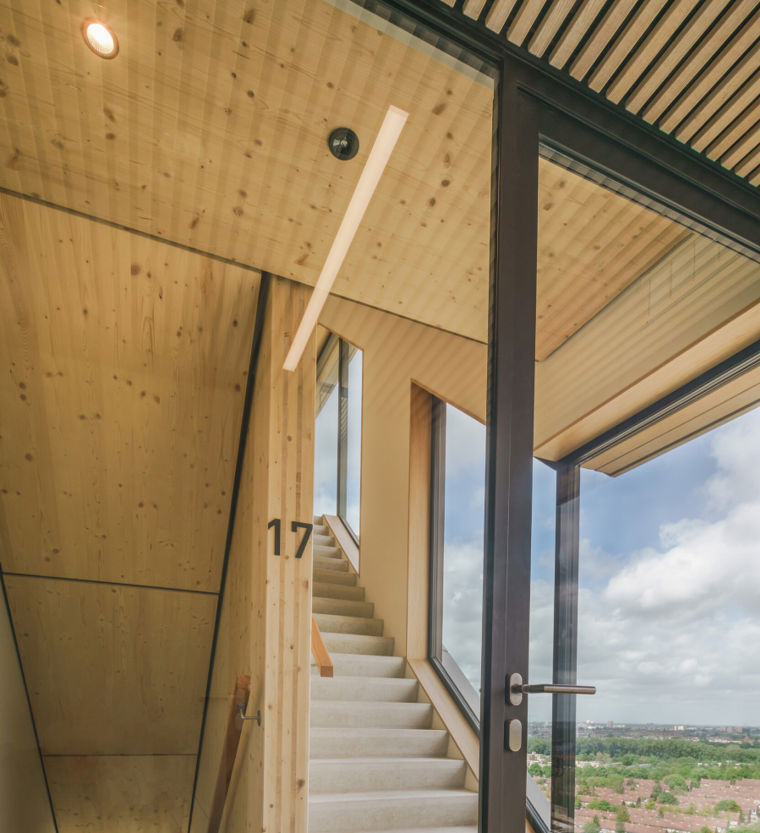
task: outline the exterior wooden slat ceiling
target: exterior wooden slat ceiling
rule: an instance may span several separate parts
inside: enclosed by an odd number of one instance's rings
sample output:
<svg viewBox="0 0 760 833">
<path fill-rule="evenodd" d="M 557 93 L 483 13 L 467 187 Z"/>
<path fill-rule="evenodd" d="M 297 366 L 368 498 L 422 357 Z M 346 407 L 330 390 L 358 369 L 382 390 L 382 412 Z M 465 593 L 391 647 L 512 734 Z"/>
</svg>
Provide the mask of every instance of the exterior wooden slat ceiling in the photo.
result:
<svg viewBox="0 0 760 833">
<path fill-rule="evenodd" d="M 542 0 L 465 0 L 461 8 L 462 15 L 481 21 L 483 25 L 608 99 L 755 185 L 760 183 L 760 5 L 756 0 Z"/>
</svg>

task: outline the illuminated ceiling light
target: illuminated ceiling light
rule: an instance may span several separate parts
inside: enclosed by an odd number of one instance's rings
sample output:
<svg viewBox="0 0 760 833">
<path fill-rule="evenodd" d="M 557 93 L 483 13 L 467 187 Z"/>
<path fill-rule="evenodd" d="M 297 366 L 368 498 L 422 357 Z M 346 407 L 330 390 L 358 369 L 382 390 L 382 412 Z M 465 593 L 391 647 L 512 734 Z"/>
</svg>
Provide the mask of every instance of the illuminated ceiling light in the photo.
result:
<svg viewBox="0 0 760 833">
<path fill-rule="evenodd" d="M 282 369 L 293 372 L 300 361 L 304 349 L 313 330 L 372 196 L 408 117 L 408 113 L 394 106 L 390 106 L 386 114 L 342 220 L 286 358 Z"/>
<path fill-rule="evenodd" d="M 100 21 L 93 19 L 86 19 L 82 25 L 82 33 L 85 41 L 88 46 L 94 53 L 100 57 L 108 59 L 113 58 L 118 54 L 119 48 L 118 40 L 113 30 Z"/>
</svg>

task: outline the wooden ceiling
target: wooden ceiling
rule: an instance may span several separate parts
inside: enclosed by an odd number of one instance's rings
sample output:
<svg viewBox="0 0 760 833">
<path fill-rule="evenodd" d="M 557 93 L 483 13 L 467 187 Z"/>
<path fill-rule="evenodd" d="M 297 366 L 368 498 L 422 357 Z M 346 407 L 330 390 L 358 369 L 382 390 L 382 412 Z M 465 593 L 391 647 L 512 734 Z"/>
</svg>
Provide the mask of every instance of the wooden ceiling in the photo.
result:
<svg viewBox="0 0 760 833">
<path fill-rule="evenodd" d="M 22 663 L 60 830 L 104 830 L 102 819 L 131 807 L 110 830 L 180 830 L 188 809 L 204 698 L 260 275 L 8 195 L 0 195 L 0 526 L 0 555 Z"/>
<path fill-rule="evenodd" d="M 171 0 L 113 0 L 99 9 L 121 38 L 118 59 L 104 62 L 84 47 L 80 22 L 94 12 L 90 0 L 41 5 L 23 0 L 0 0 L 0 37 L 10 58 L 0 68 L 0 186 L 309 284 L 316 280 L 387 107 L 393 103 L 411 115 L 336 283 L 335 293 L 476 338 L 484 338 L 487 324 L 493 90 L 488 79 L 434 58 L 431 48 L 421 49 L 389 34 L 322 0 Z M 326 142 L 331 128 L 349 124 L 360 136 L 359 156 L 347 163 L 332 158 Z"/>
<path fill-rule="evenodd" d="M 760 7 L 755 0 L 583 0 L 464 0 L 460 12 L 506 38 L 509 42 L 577 80 L 595 92 L 727 168 L 754 185 L 760 185 Z M 447 6 L 455 6 L 455 0 L 442 0 Z"/>
</svg>

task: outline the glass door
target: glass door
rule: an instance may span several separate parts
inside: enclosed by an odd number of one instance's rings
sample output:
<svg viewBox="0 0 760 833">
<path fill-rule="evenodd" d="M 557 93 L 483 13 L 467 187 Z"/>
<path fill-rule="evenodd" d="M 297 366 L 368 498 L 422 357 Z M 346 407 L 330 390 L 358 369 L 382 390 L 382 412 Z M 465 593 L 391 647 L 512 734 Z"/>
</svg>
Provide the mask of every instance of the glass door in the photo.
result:
<svg viewBox="0 0 760 833">
<path fill-rule="evenodd" d="M 753 781 L 760 754 L 760 718 L 755 697 L 757 674 L 746 648 L 757 636 L 760 620 L 752 592 L 757 564 L 755 534 L 760 388 L 760 265 L 739 245 L 569 153 L 546 144 L 539 160 L 539 184 L 534 456 L 551 470 L 556 495 L 551 508 L 548 486 L 535 475 L 530 687 L 529 762 L 540 825 L 558 831 L 641 833 L 730 829 L 755 821 L 760 792 Z M 579 683 L 597 689 L 593 697 L 571 692 Z"/>
</svg>

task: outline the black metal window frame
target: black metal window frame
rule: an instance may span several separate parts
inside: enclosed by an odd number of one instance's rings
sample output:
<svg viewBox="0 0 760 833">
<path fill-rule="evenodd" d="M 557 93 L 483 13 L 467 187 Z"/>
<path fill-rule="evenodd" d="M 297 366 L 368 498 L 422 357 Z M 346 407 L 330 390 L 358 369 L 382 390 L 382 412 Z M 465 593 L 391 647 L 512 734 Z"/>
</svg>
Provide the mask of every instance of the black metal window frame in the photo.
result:
<svg viewBox="0 0 760 833">
<path fill-rule="evenodd" d="M 317 361 L 317 378 L 319 378 L 333 350 L 338 350 L 338 372 L 337 377 L 338 399 L 338 415 L 336 428 L 337 438 L 336 508 L 336 514 L 340 519 L 356 545 L 359 546 L 359 531 L 353 529 L 347 517 L 348 446 L 348 409 L 349 385 L 348 368 L 351 348 L 361 353 L 360 348 L 356 347 L 334 333 L 330 333 L 320 351 Z"/>
</svg>

